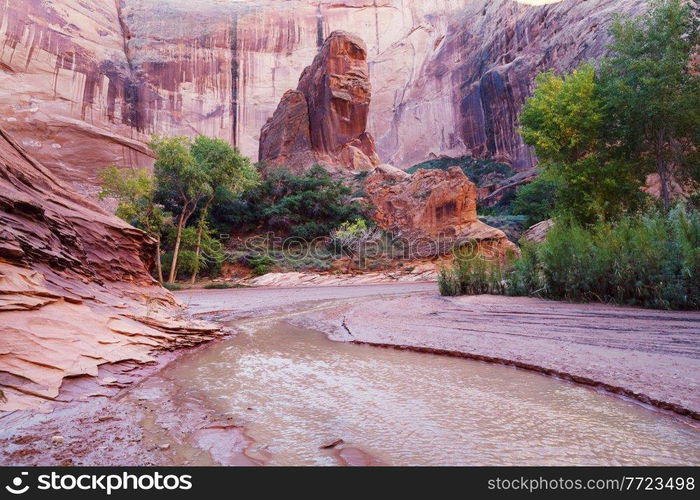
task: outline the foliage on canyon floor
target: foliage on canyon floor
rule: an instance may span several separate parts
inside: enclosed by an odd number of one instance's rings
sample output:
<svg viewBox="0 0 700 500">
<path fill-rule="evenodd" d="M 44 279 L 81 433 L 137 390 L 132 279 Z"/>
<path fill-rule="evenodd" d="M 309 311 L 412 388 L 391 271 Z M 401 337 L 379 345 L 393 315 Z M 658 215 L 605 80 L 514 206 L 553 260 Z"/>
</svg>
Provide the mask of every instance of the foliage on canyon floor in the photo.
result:
<svg viewBox="0 0 700 500">
<path fill-rule="evenodd" d="M 700 213 L 687 211 L 680 205 L 666 214 L 659 212 L 625 217 L 613 223 L 600 222 L 586 228 L 573 221 L 559 221 L 552 229 L 543 243 L 524 246 L 522 258 L 516 262 L 508 280 L 509 293 L 579 301 L 599 301 L 666 309 L 700 309 Z"/>
<path fill-rule="evenodd" d="M 247 157 L 240 154 L 238 150 L 225 141 L 200 135 L 193 140 L 185 137 L 155 137 L 149 145 L 156 154 L 155 171 L 155 182 L 158 201 L 170 209 L 175 217 L 175 235 L 168 277 L 168 281 L 172 283 L 176 278 L 179 268 L 177 262 L 179 258 L 183 232 L 191 218 L 198 213 L 196 225 L 196 242 L 194 248 L 194 257 L 191 263 L 192 282 L 194 282 L 201 265 L 202 245 L 205 233 L 208 232 L 208 219 L 209 211 L 218 193 L 225 192 L 233 197 L 258 184 L 258 173 Z"/>
<path fill-rule="evenodd" d="M 557 187 L 556 182 L 548 178 L 546 174 L 542 174 L 533 181 L 519 188 L 509 210 L 513 214 L 525 216 L 526 218 L 525 226 L 529 227 L 535 224 L 551 217 L 554 211 L 555 205 L 555 194 Z"/>
<path fill-rule="evenodd" d="M 457 255 L 453 264 L 441 271 L 439 278 L 440 291 L 444 295 L 472 294 L 481 293 L 524 295 L 575 301 L 598 301 L 665 309 L 700 309 L 700 213 L 678 205 L 669 212 L 657 211 L 624 217 L 614 222 L 598 222 L 585 227 L 575 220 L 559 220 L 549 232 L 544 243 L 525 243 L 522 247 L 522 256 L 511 264 L 505 266 L 477 255 Z"/>
<path fill-rule="evenodd" d="M 220 199 L 212 211 L 212 223 L 223 232 L 234 230 L 238 232 L 248 231 L 259 233 L 273 232 L 283 236 L 292 236 L 309 240 L 318 237 L 326 236 L 334 229 L 344 222 L 357 220 L 363 217 L 366 207 L 351 198 L 352 190 L 346 181 L 333 179 L 328 171 L 319 165 L 314 165 L 306 173 L 298 174 L 284 167 L 263 169 L 263 178 L 260 184 L 239 196 Z"/>
<path fill-rule="evenodd" d="M 118 215 L 132 224 L 145 230 L 158 241 L 157 275 L 162 283 L 164 274 L 170 281 L 203 275 L 216 278 L 226 262 L 244 264 L 253 275 L 262 275 L 274 269 L 289 270 L 329 270 L 343 254 L 330 248 L 330 234 L 345 223 L 351 225 L 362 219 L 368 207 L 352 198 L 352 187 L 347 181 L 333 179 L 327 170 L 317 165 L 305 173 L 297 174 L 285 168 L 266 168 L 259 183 L 253 166 L 234 149 L 222 141 L 201 136 L 192 141 L 179 137 L 158 139 L 153 144 L 159 158 L 154 176 L 144 170 L 109 168 L 103 174 L 103 196 L 117 197 L 120 201 Z M 288 242 L 295 240 L 294 249 L 251 246 L 248 238 L 266 234 Z M 237 246 L 229 237 L 242 236 L 243 245 Z"/>
<path fill-rule="evenodd" d="M 583 224 L 613 219 L 636 211 L 646 203 L 640 189 L 650 173 L 658 176 L 661 197 L 665 210 L 670 208 L 675 183 L 686 191 L 696 190 L 700 185 L 700 71 L 694 54 L 700 41 L 700 24 L 689 3 L 678 0 L 658 0 L 649 12 L 637 18 L 616 20 L 611 30 L 614 39 L 608 57 L 602 60 L 598 68 L 586 63 L 568 75 L 558 75 L 551 71 L 538 75 L 533 95 L 526 102 L 520 117 L 522 137 L 537 153 L 542 171 L 555 185 L 556 213 L 573 218 Z"/>
<path fill-rule="evenodd" d="M 441 268 L 438 275 L 438 282 L 440 294 L 445 296 L 491 294 L 506 294 L 506 279 L 507 267 L 501 264 L 498 260 L 488 259 L 482 255 L 471 251 L 460 250 L 455 252 L 452 265 Z"/>
<path fill-rule="evenodd" d="M 431 159 L 413 166 L 406 170 L 410 175 L 421 169 L 433 170 L 431 169 L 446 170 L 453 166 L 457 166 L 461 168 L 465 175 L 478 186 L 488 184 L 492 184 L 512 176 L 515 172 L 512 167 L 504 163 L 498 162 L 492 159 L 481 159 L 470 156 L 464 156 L 460 157 L 442 157 Z"/>
<path fill-rule="evenodd" d="M 565 76 L 549 71 L 538 76 L 532 97 L 527 100 L 520 117 L 522 138 L 534 148 L 541 162 L 541 178 L 519 190 L 513 207 L 531 217 L 531 222 L 554 215 L 556 222 L 543 243 L 523 243 L 521 258 L 506 268 L 477 256 L 467 259 L 460 254 L 440 275 L 441 293 L 504 293 L 581 301 L 600 301 L 657 308 L 680 309 L 700 309 L 700 214 L 695 206 L 700 177 L 700 73 L 694 54 L 700 40 L 700 24 L 689 3 L 678 0 L 657 0 L 648 13 L 633 19 L 618 19 L 611 29 L 614 39 L 609 55 L 597 68 L 587 63 Z M 641 190 L 650 174 L 657 175 L 660 185 L 661 203 L 656 203 Z M 675 182 L 691 199 L 672 208 L 671 201 Z"/>
</svg>

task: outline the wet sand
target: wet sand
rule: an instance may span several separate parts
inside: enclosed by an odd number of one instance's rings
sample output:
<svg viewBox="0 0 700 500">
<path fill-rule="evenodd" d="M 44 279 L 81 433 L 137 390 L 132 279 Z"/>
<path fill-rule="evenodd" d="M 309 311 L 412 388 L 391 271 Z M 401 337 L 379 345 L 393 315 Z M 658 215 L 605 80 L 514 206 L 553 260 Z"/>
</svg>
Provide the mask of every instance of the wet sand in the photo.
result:
<svg viewBox="0 0 700 500">
<path fill-rule="evenodd" d="M 449 353 L 520 364 L 549 373 L 623 389 L 639 399 L 666 404 L 672 409 L 696 416 L 700 405 L 698 398 L 700 313 L 655 311 L 597 305 L 577 305 L 527 299 L 489 296 L 449 298 L 438 297 L 433 283 L 275 289 L 271 288 L 186 291 L 177 295 L 195 313 L 227 323 L 235 329 L 240 321 L 284 319 L 294 325 L 325 332 L 331 339 Z M 57 403 L 53 413 L 45 415 L 22 412 L 0 415 L 0 463 L 9 465 L 210 464 L 250 465 L 266 463 L 271 457 L 246 433 L 247 418 L 239 419 L 186 397 L 161 376 L 164 363 L 178 363 L 211 348 L 209 344 L 188 352 L 174 353 L 142 375 L 124 368 L 132 378 L 109 394 L 99 393 L 83 402 Z M 341 463 L 377 463 L 382 461 L 349 444 L 327 451 Z M 52 436 L 62 436 L 61 444 L 52 443 Z M 121 369 L 104 367 L 114 373 Z"/>
<path fill-rule="evenodd" d="M 293 319 L 296 324 L 323 330 L 333 339 L 468 358 L 515 366 L 593 386 L 700 420 L 700 311 L 665 311 L 594 304 L 575 304 L 520 297 L 484 296 L 441 297 L 434 293 L 427 292 L 403 297 L 369 298 L 357 304 L 341 304 Z"/>
</svg>

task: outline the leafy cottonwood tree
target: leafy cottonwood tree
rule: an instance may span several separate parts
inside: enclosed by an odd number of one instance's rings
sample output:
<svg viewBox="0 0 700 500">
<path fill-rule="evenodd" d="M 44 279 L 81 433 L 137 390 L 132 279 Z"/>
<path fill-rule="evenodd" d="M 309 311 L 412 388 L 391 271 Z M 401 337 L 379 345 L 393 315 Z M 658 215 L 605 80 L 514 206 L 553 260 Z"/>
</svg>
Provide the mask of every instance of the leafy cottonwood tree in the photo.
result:
<svg viewBox="0 0 700 500">
<path fill-rule="evenodd" d="M 639 189 L 643 181 L 643 175 L 630 165 L 614 155 L 607 142 L 608 117 L 605 112 L 605 101 L 597 82 L 594 68 L 589 65 L 583 65 L 570 74 L 561 76 L 549 71 L 538 75 L 533 95 L 527 100 L 520 115 L 521 135 L 526 143 L 533 146 L 546 176 L 556 187 L 556 212 L 588 224 L 597 220 L 614 218 L 628 209 L 636 207 L 641 201 L 642 195 Z"/>
<path fill-rule="evenodd" d="M 646 173 L 654 172 L 658 174 L 661 186 L 661 195 L 665 208 L 669 208 L 671 201 L 671 185 L 673 178 L 685 184 L 697 184 L 700 180 L 700 69 L 694 57 L 700 45 L 700 26 L 693 2 L 677 0 L 656 0 L 647 14 L 631 19 L 618 18 L 611 30 L 615 40 L 610 47 L 610 53 L 601 66 L 600 82 L 605 100 L 605 112 L 610 115 L 610 143 L 618 149 L 620 156 L 632 159 Z"/>
<path fill-rule="evenodd" d="M 176 277 L 178 256 L 182 237 L 182 232 L 190 218 L 196 210 L 199 202 L 207 195 L 209 188 L 206 174 L 201 164 L 197 163 L 190 150 L 191 140 L 185 137 L 173 137 L 169 138 L 155 137 L 149 144 L 151 148 L 156 154 L 155 175 L 158 191 L 172 193 L 174 203 L 180 211 L 177 216 L 176 233 L 171 266 L 168 279 L 168 283 L 173 283 Z"/>
<path fill-rule="evenodd" d="M 257 183 L 257 171 L 250 165 L 249 161 L 223 140 L 199 136 L 193 140 L 184 137 L 156 138 L 149 144 L 157 156 L 155 171 L 158 191 L 177 206 L 178 212 L 173 254 L 168 281 L 173 283 L 177 275 L 177 262 L 181 244 L 183 230 L 192 216 L 200 209 L 197 233 L 196 254 L 192 280 L 196 278 L 199 265 L 203 234 L 206 230 L 208 213 L 217 190 L 227 190 L 237 194 Z"/>
<path fill-rule="evenodd" d="M 99 198 L 114 197 L 120 201 L 115 215 L 121 218 L 144 231 L 157 241 L 155 260 L 156 270 L 159 281 L 163 283 L 163 276 L 161 264 L 161 234 L 165 227 L 171 223 L 172 216 L 159 205 L 154 200 L 156 190 L 155 179 L 146 169 L 120 169 L 115 164 L 104 170 L 101 175 L 103 187 L 99 194 Z"/>
<path fill-rule="evenodd" d="M 521 135 L 526 143 L 534 147 L 539 159 L 549 163 L 571 164 L 591 154 L 601 141 L 601 130 L 605 122 L 603 104 L 596 86 L 594 68 L 590 65 L 583 65 L 569 75 L 560 76 L 551 71 L 537 75 L 532 96 L 527 100 L 520 115 Z"/>
<path fill-rule="evenodd" d="M 199 263 L 202 244 L 202 236 L 208 229 L 207 220 L 212 202 L 214 201 L 217 190 L 226 190 L 229 197 L 236 196 L 257 184 L 259 179 L 258 171 L 250 164 L 249 158 L 243 156 L 227 142 L 222 140 L 199 135 L 194 141 L 191 147 L 191 152 L 196 164 L 200 166 L 206 179 L 206 186 L 203 205 L 200 210 L 197 232 L 197 239 L 195 253 L 196 258 L 191 280 L 194 284 L 199 268 Z"/>
</svg>

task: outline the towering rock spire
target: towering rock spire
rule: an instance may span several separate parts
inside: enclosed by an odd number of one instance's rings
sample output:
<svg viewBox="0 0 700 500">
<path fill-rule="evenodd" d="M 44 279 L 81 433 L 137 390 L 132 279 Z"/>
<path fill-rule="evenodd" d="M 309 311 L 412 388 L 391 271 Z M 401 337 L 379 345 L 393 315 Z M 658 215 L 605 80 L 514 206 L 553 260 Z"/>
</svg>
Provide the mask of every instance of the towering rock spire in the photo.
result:
<svg viewBox="0 0 700 500">
<path fill-rule="evenodd" d="M 379 164 L 372 136 L 366 131 L 371 93 L 368 71 L 366 46 L 360 38 L 342 31 L 335 31 L 326 39 L 312 64 L 303 71 L 297 89 L 288 91 L 283 97 L 274 114 L 261 130 L 259 158 L 263 162 L 284 165 L 297 170 L 303 169 L 314 163 L 322 163 L 326 166 L 357 171 L 370 169 Z"/>
</svg>

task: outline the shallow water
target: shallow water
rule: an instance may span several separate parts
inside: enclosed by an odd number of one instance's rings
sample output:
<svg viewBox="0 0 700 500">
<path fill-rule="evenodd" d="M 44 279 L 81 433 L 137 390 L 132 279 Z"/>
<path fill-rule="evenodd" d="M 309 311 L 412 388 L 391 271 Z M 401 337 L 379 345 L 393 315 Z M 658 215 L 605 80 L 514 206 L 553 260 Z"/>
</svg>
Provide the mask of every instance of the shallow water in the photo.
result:
<svg viewBox="0 0 700 500">
<path fill-rule="evenodd" d="M 692 422 L 581 386 L 514 368 L 449 357 L 328 341 L 325 335 L 279 322 L 256 328 L 172 363 L 161 374 L 188 400 L 195 399 L 235 419 L 257 443 L 255 448 L 268 454 L 270 465 L 338 464 L 334 454 L 319 447 L 339 439 L 389 465 L 497 465 L 700 464 L 700 430 Z"/>
</svg>

